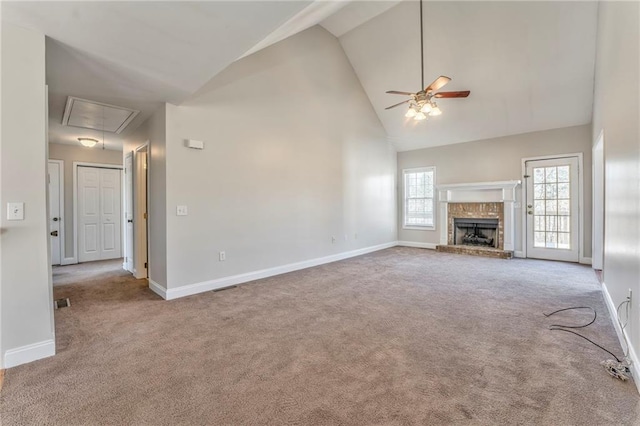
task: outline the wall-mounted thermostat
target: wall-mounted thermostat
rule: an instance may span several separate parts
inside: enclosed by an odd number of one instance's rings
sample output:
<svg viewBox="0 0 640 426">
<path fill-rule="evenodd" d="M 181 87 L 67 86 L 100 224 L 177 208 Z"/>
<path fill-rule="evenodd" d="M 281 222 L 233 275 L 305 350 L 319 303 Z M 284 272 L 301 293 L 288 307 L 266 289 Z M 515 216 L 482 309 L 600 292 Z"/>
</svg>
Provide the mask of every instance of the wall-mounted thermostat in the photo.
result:
<svg viewBox="0 0 640 426">
<path fill-rule="evenodd" d="M 194 149 L 200 149 L 200 150 L 204 149 L 204 142 L 202 141 L 187 139 L 185 142 L 186 147 Z"/>
</svg>

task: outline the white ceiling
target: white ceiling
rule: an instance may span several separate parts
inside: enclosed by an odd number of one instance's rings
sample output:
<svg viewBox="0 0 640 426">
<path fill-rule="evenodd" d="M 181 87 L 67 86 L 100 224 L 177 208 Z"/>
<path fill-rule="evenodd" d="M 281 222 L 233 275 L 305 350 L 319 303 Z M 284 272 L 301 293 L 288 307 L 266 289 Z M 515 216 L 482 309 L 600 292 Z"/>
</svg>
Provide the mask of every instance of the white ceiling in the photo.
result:
<svg viewBox="0 0 640 426">
<path fill-rule="evenodd" d="M 77 144 L 77 136 L 97 137 L 94 132 L 61 125 L 62 113 L 68 95 L 140 110 L 140 114 L 122 135 L 129 132 L 142 122 L 163 102 L 180 103 L 218 73 L 311 3 L 311 1 L 141 2 L 2 2 L 2 20 L 47 34 L 47 82 L 49 86 L 50 124 L 50 142 Z M 121 141 L 117 135 L 107 134 L 108 148 L 120 149 Z"/>
<path fill-rule="evenodd" d="M 589 123 L 591 119 L 596 41 L 597 2 L 424 2 L 426 66 L 425 79 L 426 85 L 440 75 L 448 75 L 452 80 L 443 90 L 471 90 L 470 98 L 463 99 L 443 99 L 438 102 L 444 114 L 422 122 L 410 121 L 404 117 L 405 106 L 387 111 L 383 108 L 404 100 L 402 96 L 385 94 L 387 90 L 417 92 L 420 88 L 419 4 L 407 0 L 340 37 L 343 46 L 389 137 L 400 151 L 469 141 Z"/>
<path fill-rule="evenodd" d="M 142 111 L 121 135 L 106 134 L 107 148 L 121 149 L 121 139 L 138 126 L 163 102 L 180 104 L 233 61 L 318 23 L 339 38 L 389 137 L 400 151 L 587 123 L 591 120 L 597 6 L 596 2 L 425 2 L 426 81 L 430 81 L 443 74 L 454 78 L 444 90 L 472 90 L 470 98 L 440 100 L 443 115 L 418 124 L 404 119 L 404 106 L 387 112 L 383 108 L 404 99 L 383 93 L 387 90 L 418 91 L 420 83 L 418 2 L 412 1 L 312 0 L 282 1 L 134 2 L 2 2 L 2 19 L 47 34 L 47 82 L 49 86 L 50 141 L 77 144 L 77 136 L 102 137 L 102 133 L 60 125 L 65 103 L 69 95 Z"/>
<path fill-rule="evenodd" d="M 330 16 L 320 22 L 321 25 L 335 36 L 339 37 L 382 13 L 401 2 L 401 0 L 379 0 L 375 1 L 357 0 L 350 2 L 340 10 L 335 12 Z"/>
</svg>

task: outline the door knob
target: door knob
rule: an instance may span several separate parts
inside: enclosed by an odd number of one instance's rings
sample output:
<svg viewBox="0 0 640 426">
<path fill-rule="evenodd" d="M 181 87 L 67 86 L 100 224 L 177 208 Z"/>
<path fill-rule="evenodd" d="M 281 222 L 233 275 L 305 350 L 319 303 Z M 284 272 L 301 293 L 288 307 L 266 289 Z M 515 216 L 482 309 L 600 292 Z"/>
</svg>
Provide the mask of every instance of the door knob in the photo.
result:
<svg viewBox="0 0 640 426">
<path fill-rule="evenodd" d="M 58 236 L 58 232 L 56 229 L 55 231 L 53 231 L 49 234 L 52 236 L 56 236 L 56 237 Z"/>
<path fill-rule="evenodd" d="M 528 204 L 527 206 L 528 208 L 532 208 L 534 206 L 532 204 Z"/>
<path fill-rule="evenodd" d="M 52 220 L 56 222 L 59 221 L 59 218 L 55 217 L 52 219 Z"/>
<path fill-rule="evenodd" d="M 528 213 L 526 214 L 533 215 L 533 211 L 530 210 L 526 212 Z"/>
<path fill-rule="evenodd" d="M 133 223 L 133 220 L 132 219 L 128 219 L 127 222 L 129 223 Z"/>
</svg>

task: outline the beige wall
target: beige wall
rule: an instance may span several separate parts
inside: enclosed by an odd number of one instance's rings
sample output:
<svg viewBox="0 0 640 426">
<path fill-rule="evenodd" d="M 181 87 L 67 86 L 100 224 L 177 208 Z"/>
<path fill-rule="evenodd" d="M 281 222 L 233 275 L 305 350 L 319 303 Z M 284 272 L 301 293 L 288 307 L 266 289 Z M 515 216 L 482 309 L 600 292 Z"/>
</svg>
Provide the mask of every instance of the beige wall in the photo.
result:
<svg viewBox="0 0 640 426">
<path fill-rule="evenodd" d="M 605 182 L 605 207 L 604 281 L 615 306 L 624 301 L 630 288 L 633 292 L 633 302 L 630 306 L 631 315 L 627 331 L 636 354 L 640 354 L 640 261 L 640 100 L 640 73 L 639 38 L 640 3 L 636 2 L 600 2 L 599 13 L 593 125 L 593 143 L 597 141 L 600 131 L 604 132 Z"/>
<path fill-rule="evenodd" d="M 1 32 L 1 116 L 0 151 L 0 344 L 0 367 L 52 355 L 55 350 L 48 235 L 46 166 L 47 162 L 45 80 L 45 40 L 44 35 L 3 22 Z M 23 202 L 25 207 L 24 221 L 8 221 L 6 216 L 7 202 Z M 11 354 L 12 350 L 35 344 L 32 349 Z"/>
<path fill-rule="evenodd" d="M 49 159 L 64 160 L 64 216 L 62 219 L 62 226 L 64 227 L 65 241 L 65 249 L 62 257 L 70 261 L 74 258 L 74 238 L 73 219 L 74 215 L 73 202 L 73 162 L 84 162 L 122 165 L 122 152 L 113 150 L 104 150 L 97 146 L 91 148 L 65 144 L 49 143 Z"/>
<path fill-rule="evenodd" d="M 522 158 L 571 153 L 583 153 L 584 157 L 584 236 L 583 240 L 584 256 L 589 258 L 591 250 L 591 126 L 579 126 L 510 136 L 398 153 L 398 164 L 399 182 L 402 186 L 401 174 L 403 169 L 427 166 L 436 166 L 436 184 L 449 184 L 513 180 L 522 180 Z M 440 230 L 427 231 L 402 229 L 402 199 L 398 201 L 398 232 L 400 241 L 439 244 Z M 520 207 L 516 211 L 516 251 L 522 251 L 522 211 Z M 517 189 L 517 201 L 521 203 L 521 188 Z M 402 194 L 401 186 L 398 192 Z"/>
<path fill-rule="evenodd" d="M 125 156 L 149 141 L 148 171 L 149 175 L 148 185 L 149 215 L 148 253 L 149 279 L 166 289 L 167 283 L 167 206 L 166 199 L 167 195 L 166 172 L 166 105 L 162 105 L 133 133 L 125 138 L 123 155 Z M 134 244 L 144 244 L 143 240 L 138 242 L 136 234 Z M 136 198 L 134 195 L 134 209 L 137 208 Z M 137 185 L 134 177 L 134 187 Z"/>
<path fill-rule="evenodd" d="M 194 97 L 181 106 L 167 105 L 167 279 L 169 289 L 210 280 L 316 258 L 390 242 L 396 240 L 395 193 L 396 153 L 386 140 L 385 133 L 337 39 L 320 27 L 314 27 L 236 62 L 216 77 Z M 205 150 L 186 149 L 183 141 L 188 138 L 205 141 Z M 176 205 L 188 205 L 189 214 L 185 217 L 176 216 Z M 218 251 L 226 251 L 227 261 L 218 261 Z"/>
</svg>

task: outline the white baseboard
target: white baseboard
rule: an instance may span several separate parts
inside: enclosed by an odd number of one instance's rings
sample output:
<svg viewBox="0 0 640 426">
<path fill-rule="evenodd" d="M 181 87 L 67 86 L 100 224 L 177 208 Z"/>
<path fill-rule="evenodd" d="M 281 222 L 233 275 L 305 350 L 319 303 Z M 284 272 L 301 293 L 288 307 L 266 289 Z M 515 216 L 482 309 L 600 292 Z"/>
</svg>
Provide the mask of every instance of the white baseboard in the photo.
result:
<svg viewBox="0 0 640 426">
<path fill-rule="evenodd" d="M 519 258 L 525 258 L 525 255 L 523 251 L 514 251 L 514 257 Z"/>
<path fill-rule="evenodd" d="M 4 353 L 4 368 L 9 368 L 55 355 L 55 341 L 51 339 L 48 340 L 8 350 Z"/>
<path fill-rule="evenodd" d="M 167 290 L 163 287 L 154 281 L 150 279 L 149 280 L 149 288 L 155 293 L 164 299 L 167 300 Z"/>
<path fill-rule="evenodd" d="M 398 241 L 397 244 L 399 246 L 420 248 L 431 249 L 435 250 L 437 245 L 438 244 L 432 243 L 417 242 L 409 241 Z"/>
<path fill-rule="evenodd" d="M 591 265 L 592 263 L 592 258 L 588 257 L 580 257 L 579 262 L 581 264 Z"/>
<path fill-rule="evenodd" d="M 605 283 L 602 283 L 602 292 L 607 306 L 619 340 L 623 349 L 626 348 L 625 337 L 627 342 L 631 342 L 626 330 L 622 331 L 620 326 L 617 320 L 616 305 L 613 301 Z M 639 359 L 632 345 L 629 345 L 629 357 L 631 361 L 630 369 L 631 369 L 635 384 L 640 394 L 640 364 Z"/>
<path fill-rule="evenodd" d="M 396 246 L 398 242 L 394 241 L 392 242 L 378 245 L 350 251 L 324 257 L 284 265 L 227 277 L 206 281 L 174 288 L 165 289 L 150 280 L 150 289 L 167 300 L 171 300 L 213 290 L 231 286 L 303 269 L 346 259 L 353 257 Z"/>
<path fill-rule="evenodd" d="M 61 261 L 61 265 L 67 265 L 76 264 L 78 263 L 75 257 L 70 257 L 66 258 L 63 258 Z"/>
</svg>

